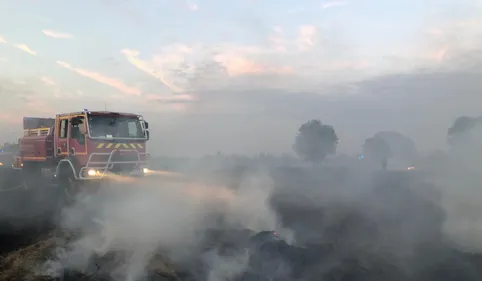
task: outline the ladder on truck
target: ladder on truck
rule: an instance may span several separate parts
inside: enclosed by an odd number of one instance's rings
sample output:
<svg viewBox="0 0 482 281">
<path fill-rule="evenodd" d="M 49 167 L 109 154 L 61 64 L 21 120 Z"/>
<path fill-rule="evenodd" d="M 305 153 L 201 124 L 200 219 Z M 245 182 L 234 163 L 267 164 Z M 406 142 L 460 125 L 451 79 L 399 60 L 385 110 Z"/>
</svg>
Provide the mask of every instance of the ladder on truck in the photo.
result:
<svg viewBox="0 0 482 281">
<path fill-rule="evenodd" d="M 48 136 L 50 133 L 52 128 L 37 128 L 35 129 L 28 129 L 24 130 L 24 136 Z"/>
</svg>

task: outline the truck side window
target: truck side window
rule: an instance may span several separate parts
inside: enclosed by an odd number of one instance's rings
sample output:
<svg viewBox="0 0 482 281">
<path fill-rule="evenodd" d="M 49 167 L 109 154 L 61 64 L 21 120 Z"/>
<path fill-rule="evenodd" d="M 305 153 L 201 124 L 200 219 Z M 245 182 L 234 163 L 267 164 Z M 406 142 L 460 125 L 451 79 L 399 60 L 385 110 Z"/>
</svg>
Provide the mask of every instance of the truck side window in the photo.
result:
<svg viewBox="0 0 482 281">
<path fill-rule="evenodd" d="M 68 126 L 68 120 L 66 119 L 62 119 L 60 122 L 59 138 L 67 138 L 67 133 L 68 129 L 67 124 Z"/>
<path fill-rule="evenodd" d="M 85 135 L 86 131 L 85 124 L 84 120 L 85 120 L 83 116 L 80 116 L 76 118 L 79 120 L 79 124 L 77 125 L 72 125 L 71 133 L 71 137 L 79 142 L 79 144 L 84 144 L 85 142 Z"/>
<path fill-rule="evenodd" d="M 79 131 L 82 137 L 84 138 L 84 137 L 86 133 L 85 119 L 84 117 L 80 117 L 80 119 L 82 122 L 81 126 L 80 124 L 79 127 Z"/>
</svg>

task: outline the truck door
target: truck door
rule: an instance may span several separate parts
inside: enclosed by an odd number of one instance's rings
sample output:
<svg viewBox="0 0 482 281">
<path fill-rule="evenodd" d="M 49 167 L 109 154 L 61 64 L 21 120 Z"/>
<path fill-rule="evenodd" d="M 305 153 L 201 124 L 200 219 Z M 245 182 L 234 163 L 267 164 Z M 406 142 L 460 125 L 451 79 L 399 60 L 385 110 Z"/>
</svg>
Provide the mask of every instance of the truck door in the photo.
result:
<svg viewBox="0 0 482 281">
<path fill-rule="evenodd" d="M 87 155 L 87 138 L 86 133 L 87 131 L 85 119 L 86 120 L 84 115 L 78 115 L 71 118 L 69 149 L 69 153 L 73 155 Z"/>
<path fill-rule="evenodd" d="M 68 155 L 68 140 L 69 118 L 67 117 L 59 117 L 58 119 L 56 131 L 57 133 L 56 151 L 58 155 L 64 156 Z"/>
</svg>

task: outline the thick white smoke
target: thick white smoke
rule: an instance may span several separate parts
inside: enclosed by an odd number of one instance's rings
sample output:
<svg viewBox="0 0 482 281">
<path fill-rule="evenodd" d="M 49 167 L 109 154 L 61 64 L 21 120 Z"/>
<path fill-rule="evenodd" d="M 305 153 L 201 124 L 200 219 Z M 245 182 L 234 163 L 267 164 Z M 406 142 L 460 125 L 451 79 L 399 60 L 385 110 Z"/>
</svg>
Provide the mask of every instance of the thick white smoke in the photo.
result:
<svg viewBox="0 0 482 281">
<path fill-rule="evenodd" d="M 464 250 L 475 252 L 482 252 L 482 238 L 480 234 L 482 230 L 482 206 L 479 201 L 482 196 L 482 126 L 480 123 L 466 131 L 460 132 L 456 135 L 452 136 L 450 149 L 443 159 L 429 164 L 436 167 L 431 179 L 436 187 L 438 187 L 441 195 L 441 207 L 445 210 L 446 218 L 443 228 L 444 233 L 457 245 Z"/>
<path fill-rule="evenodd" d="M 49 261 L 47 266 L 51 272 L 68 269 L 82 272 L 88 269 L 90 259 L 95 255 L 102 256 L 113 252 L 124 253 L 124 262 L 111 272 L 117 280 L 135 281 L 143 275 L 150 261 L 158 250 L 168 253 L 170 259 L 180 262 L 191 257 L 195 252 L 203 232 L 211 228 L 219 227 L 219 218 L 222 218 L 223 227 L 247 228 L 254 231 L 277 230 L 279 225 L 276 213 L 271 210 L 268 200 L 274 186 L 270 178 L 263 172 L 246 176 L 237 188 L 204 184 L 194 181 L 158 181 L 154 180 L 136 185 L 132 184 L 106 187 L 95 197 L 89 197 L 64 212 L 63 227 L 68 231 L 74 231 L 83 234 L 58 249 L 59 255 L 56 261 Z M 248 252 L 229 258 L 217 256 L 216 251 L 203 258 L 210 267 L 209 276 L 210 281 L 225 280 L 221 277 L 243 271 L 249 258 Z"/>
</svg>

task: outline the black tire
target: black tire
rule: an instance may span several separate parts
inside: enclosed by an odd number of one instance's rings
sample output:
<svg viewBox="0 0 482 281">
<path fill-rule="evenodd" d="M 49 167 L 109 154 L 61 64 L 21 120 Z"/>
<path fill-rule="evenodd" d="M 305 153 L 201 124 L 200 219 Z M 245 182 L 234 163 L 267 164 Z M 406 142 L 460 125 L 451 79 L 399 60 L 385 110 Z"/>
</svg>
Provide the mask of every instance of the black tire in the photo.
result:
<svg viewBox="0 0 482 281">
<path fill-rule="evenodd" d="M 62 188 L 64 201 L 67 207 L 72 205 L 75 204 L 77 197 L 79 194 L 81 190 L 80 183 L 81 182 L 77 180 L 72 176 L 67 177 L 65 182 Z"/>
<path fill-rule="evenodd" d="M 73 172 L 71 168 L 66 166 L 62 167 L 60 172 L 57 186 L 55 192 L 55 205 L 53 213 L 53 222 L 56 226 L 60 226 L 62 219 L 62 214 L 64 209 L 69 207 L 75 204 L 77 195 L 80 189 L 80 181 L 76 180 Z"/>
</svg>

